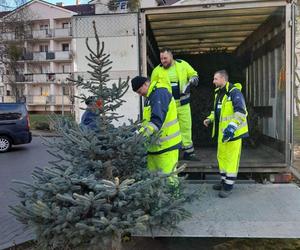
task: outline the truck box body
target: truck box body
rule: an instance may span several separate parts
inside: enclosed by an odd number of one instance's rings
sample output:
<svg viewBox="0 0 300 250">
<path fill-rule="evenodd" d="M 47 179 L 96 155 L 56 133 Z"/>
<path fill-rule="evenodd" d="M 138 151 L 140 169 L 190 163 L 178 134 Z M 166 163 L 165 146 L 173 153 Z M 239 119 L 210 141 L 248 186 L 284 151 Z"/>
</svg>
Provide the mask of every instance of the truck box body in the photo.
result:
<svg viewBox="0 0 300 250">
<path fill-rule="evenodd" d="M 251 139 L 246 140 L 241 159 L 240 172 L 285 172 L 293 165 L 293 133 L 294 65 L 295 31 L 294 19 L 295 15 L 295 3 L 287 1 L 241 1 L 202 1 L 195 4 L 190 1 L 180 2 L 174 6 L 147 8 L 141 10 L 141 44 L 142 74 L 150 76 L 153 68 L 159 64 L 159 48 L 166 47 L 173 49 L 174 57 L 188 61 L 198 71 L 200 82 L 200 87 L 192 90 L 191 104 L 193 121 L 193 141 L 201 161 L 189 163 L 188 171 L 195 172 L 217 172 L 216 147 L 210 137 L 211 132 L 202 125 L 203 119 L 209 114 L 213 104 L 213 91 L 212 80 L 214 71 L 225 69 L 229 72 L 229 80 L 233 82 L 241 82 L 248 107 Z"/>
<path fill-rule="evenodd" d="M 88 79 L 88 68 L 85 56 L 88 52 L 84 42 L 88 36 L 93 47 L 95 43 L 91 22 L 95 19 L 100 37 L 105 44 L 105 51 L 111 54 L 112 65 L 111 76 L 112 82 L 116 82 L 119 76 L 124 80 L 127 76 L 132 77 L 139 74 L 150 77 L 153 68 L 160 63 L 159 56 L 159 48 L 168 47 L 174 51 L 175 58 L 183 59 L 190 63 L 199 74 L 200 86 L 192 90 L 191 104 L 193 123 L 193 140 L 200 162 L 189 162 L 187 170 L 191 172 L 217 172 L 216 149 L 216 142 L 210 138 L 211 129 L 206 129 L 202 124 L 203 119 L 209 114 L 213 104 L 213 86 L 212 82 L 213 74 L 216 70 L 225 69 L 229 72 L 230 81 L 242 83 L 249 114 L 250 134 L 250 139 L 245 140 L 241 157 L 240 172 L 284 172 L 297 165 L 297 160 L 300 156 L 298 147 L 297 132 L 300 127 L 297 110 L 300 110 L 297 100 L 299 90 L 296 86 L 294 60 L 295 38 L 295 3 L 281 0 L 266 1 L 262 0 L 231 0 L 201 1 L 183 0 L 171 6 L 144 8 L 138 13 L 122 13 L 100 14 L 92 16 L 73 16 L 72 23 L 74 42 L 73 47 L 81 53 L 76 53 L 74 73 Z M 117 111 L 125 117 L 119 121 L 117 125 L 132 119 L 136 120 L 141 115 L 142 103 L 139 97 L 129 89 L 124 98 L 127 102 Z M 77 117 L 79 118 L 84 105 L 77 103 Z M 78 94 L 83 90 L 78 90 Z"/>
</svg>

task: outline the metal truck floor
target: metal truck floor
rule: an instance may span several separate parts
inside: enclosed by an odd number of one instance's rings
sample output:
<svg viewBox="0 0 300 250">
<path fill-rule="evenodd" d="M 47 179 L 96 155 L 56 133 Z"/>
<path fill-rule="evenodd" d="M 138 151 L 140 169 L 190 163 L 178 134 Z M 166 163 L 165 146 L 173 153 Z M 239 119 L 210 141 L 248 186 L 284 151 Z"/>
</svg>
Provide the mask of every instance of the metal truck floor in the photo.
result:
<svg viewBox="0 0 300 250">
<path fill-rule="evenodd" d="M 283 154 L 270 147 L 261 144 L 258 148 L 243 148 L 242 151 L 240 163 L 240 168 L 239 172 L 261 172 L 259 173 L 268 172 L 282 172 L 286 171 L 287 166 L 284 161 L 285 159 Z M 217 157 L 217 151 L 216 147 L 210 147 L 206 148 L 205 147 L 201 148 L 196 148 L 195 152 L 200 161 L 181 161 L 182 163 L 184 162 L 188 164 L 187 168 L 187 172 L 218 172 L 218 165 L 216 157 Z"/>
<path fill-rule="evenodd" d="M 179 224 L 182 232 L 172 234 L 168 232 L 154 231 L 154 237 L 209 237 L 252 238 L 300 238 L 300 190 L 298 186 L 294 184 L 236 184 L 234 191 L 230 197 L 224 199 L 218 197 L 218 191 L 212 190 L 212 185 L 208 184 L 202 184 L 205 190 L 199 201 L 193 203 L 186 206 L 187 209 L 192 212 L 193 217 Z M 190 188 L 195 188 L 196 184 L 192 184 Z"/>
</svg>

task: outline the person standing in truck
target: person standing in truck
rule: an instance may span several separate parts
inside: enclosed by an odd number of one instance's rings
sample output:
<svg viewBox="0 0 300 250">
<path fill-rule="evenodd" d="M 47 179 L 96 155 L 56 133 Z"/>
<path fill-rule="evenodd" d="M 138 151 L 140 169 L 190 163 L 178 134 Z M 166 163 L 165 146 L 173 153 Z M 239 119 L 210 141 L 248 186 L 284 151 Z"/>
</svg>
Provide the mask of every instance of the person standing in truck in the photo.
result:
<svg viewBox="0 0 300 250">
<path fill-rule="evenodd" d="M 190 86 L 198 86 L 198 75 L 196 71 L 186 61 L 178 59 L 175 60 L 171 50 L 167 48 L 163 48 L 160 52 L 160 58 L 161 64 L 156 67 L 153 71 L 151 77 L 151 82 L 160 82 L 165 83 L 170 85 L 172 89 L 172 94 L 175 100 L 177 109 L 177 115 L 180 127 L 180 131 L 182 136 L 182 141 L 183 159 L 197 161 L 198 159 L 195 154 L 194 148 L 192 140 L 192 123 L 190 103 Z"/>
<path fill-rule="evenodd" d="M 210 115 L 204 120 L 203 124 L 207 127 L 212 123 L 213 124 L 212 137 L 216 136 L 218 142 L 217 155 L 219 170 L 221 177 L 221 182 L 212 186 L 214 189 L 219 191 L 219 197 L 224 198 L 228 197 L 232 192 L 235 181 L 237 177 L 240 159 L 242 143 L 242 138 L 248 137 L 247 111 L 244 98 L 241 92 L 241 84 L 237 83 L 233 84 L 228 81 L 228 74 L 224 69 L 219 71 L 215 72 L 213 82 L 216 86 L 215 93 L 214 108 Z"/>
</svg>

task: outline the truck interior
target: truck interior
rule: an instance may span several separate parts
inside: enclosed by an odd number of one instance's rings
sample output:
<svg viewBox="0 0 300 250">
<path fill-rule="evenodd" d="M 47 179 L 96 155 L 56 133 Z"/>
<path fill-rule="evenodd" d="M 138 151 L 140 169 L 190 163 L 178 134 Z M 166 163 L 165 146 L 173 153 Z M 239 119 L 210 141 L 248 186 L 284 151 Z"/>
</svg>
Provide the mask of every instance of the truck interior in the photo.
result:
<svg viewBox="0 0 300 250">
<path fill-rule="evenodd" d="M 203 121 L 213 108 L 213 99 L 214 87 L 212 81 L 214 72 L 221 69 L 226 69 L 229 74 L 229 81 L 242 83 L 242 91 L 247 102 L 248 118 L 250 137 L 244 140 L 239 172 L 253 173 L 257 172 L 261 173 L 282 172 L 286 170 L 290 163 L 290 131 L 289 127 L 290 107 L 290 102 L 286 102 L 290 97 L 289 75 L 290 69 L 286 62 L 290 59 L 287 50 L 291 49 L 291 36 L 287 22 L 291 14 L 282 1 L 270 1 L 274 5 L 252 3 L 236 4 L 212 4 L 177 6 L 170 6 L 167 11 L 159 8 L 145 9 L 144 22 L 146 29 L 146 47 L 144 51 L 146 55 L 147 75 L 151 75 L 152 69 L 159 64 L 159 49 L 166 47 L 172 50 L 175 58 L 187 60 L 198 73 L 200 82 L 198 87 L 191 90 L 191 104 L 193 123 L 193 140 L 199 161 L 188 163 L 187 172 L 217 172 L 216 147 L 216 140 L 211 139 L 211 128 L 203 127 Z"/>
</svg>

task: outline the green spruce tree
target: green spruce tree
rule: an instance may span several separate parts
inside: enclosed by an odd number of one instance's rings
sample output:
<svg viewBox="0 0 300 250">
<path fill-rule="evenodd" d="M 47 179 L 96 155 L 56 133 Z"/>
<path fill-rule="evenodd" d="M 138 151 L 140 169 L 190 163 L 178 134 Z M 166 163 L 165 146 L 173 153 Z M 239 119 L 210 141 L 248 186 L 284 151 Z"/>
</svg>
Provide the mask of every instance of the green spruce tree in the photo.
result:
<svg viewBox="0 0 300 250">
<path fill-rule="evenodd" d="M 178 230 L 178 223 L 191 215 L 183 207 L 184 203 L 191 201 L 196 194 L 187 194 L 185 180 L 180 178 L 176 187 L 170 185 L 168 178 L 181 170 L 168 175 L 158 172 L 148 172 L 146 165 L 146 150 L 148 142 L 143 136 L 134 132 L 139 129 L 139 125 L 133 122 L 117 127 L 112 122 L 121 117 L 115 112 L 123 103 L 122 97 L 128 89 L 128 80 L 110 84 L 109 79 L 110 64 L 109 55 L 104 52 L 104 43 L 100 41 L 94 24 L 96 43 L 96 48 L 91 48 L 87 38 L 85 42 L 90 54 L 87 58 L 89 62 L 91 79 L 87 81 L 81 78 L 74 82 L 77 86 L 88 91 L 90 95 L 101 101 L 102 107 L 97 112 L 96 129 L 86 129 L 70 119 L 64 118 L 56 119 L 56 131 L 61 136 L 53 141 L 48 141 L 49 151 L 56 159 L 45 168 L 37 168 L 32 172 L 33 183 L 17 181 L 22 186 L 16 191 L 21 200 L 20 204 L 11 207 L 11 211 L 18 219 L 35 233 L 39 249 L 121 249 L 122 237 L 137 233 L 140 234 L 146 231 L 159 230 Z M 77 97 L 84 101 L 89 96 L 81 95 Z"/>
</svg>

